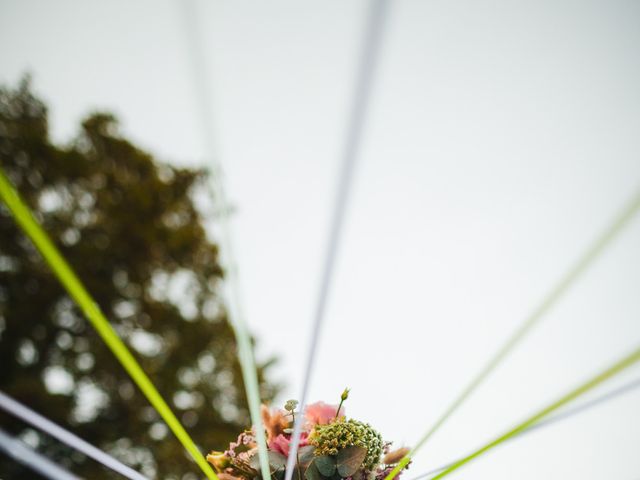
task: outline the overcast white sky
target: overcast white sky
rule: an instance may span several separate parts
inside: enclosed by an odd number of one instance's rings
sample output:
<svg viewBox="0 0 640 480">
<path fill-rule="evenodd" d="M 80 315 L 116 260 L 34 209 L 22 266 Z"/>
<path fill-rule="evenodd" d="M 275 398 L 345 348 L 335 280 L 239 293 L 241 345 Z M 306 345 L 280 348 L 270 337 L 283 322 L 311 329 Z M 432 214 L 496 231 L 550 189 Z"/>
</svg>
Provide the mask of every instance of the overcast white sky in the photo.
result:
<svg viewBox="0 0 640 480">
<path fill-rule="evenodd" d="M 352 390 L 347 413 L 371 423 L 397 443 L 413 444 L 640 185 L 640 2 L 613 0 L 394 0 L 366 131 L 360 164 L 310 398 L 332 401 L 347 384 Z M 260 355 L 277 354 L 281 360 L 275 373 L 289 383 L 282 399 L 298 396 L 361 31 L 364 1 L 207 1 L 196 3 L 210 70 L 216 146 L 226 172 L 226 187 L 237 210 L 233 224 L 247 319 L 260 340 Z M 35 87 L 50 104 L 55 139 L 70 140 L 83 116 L 96 107 L 112 110 L 121 118 L 124 132 L 164 160 L 179 164 L 203 164 L 205 153 L 179 1 L 70 1 L 0 0 L 0 81 L 15 84 L 25 70 L 34 73 Z M 640 343 L 640 217 L 634 222 L 523 344 L 418 457 L 408 477 L 445 462 L 492 437 Z M 640 475 L 640 391 L 571 420 L 516 441 L 469 465 L 451 478 L 500 480 L 577 479 L 637 480 Z M 625 378 L 640 375 L 638 367 Z"/>
</svg>

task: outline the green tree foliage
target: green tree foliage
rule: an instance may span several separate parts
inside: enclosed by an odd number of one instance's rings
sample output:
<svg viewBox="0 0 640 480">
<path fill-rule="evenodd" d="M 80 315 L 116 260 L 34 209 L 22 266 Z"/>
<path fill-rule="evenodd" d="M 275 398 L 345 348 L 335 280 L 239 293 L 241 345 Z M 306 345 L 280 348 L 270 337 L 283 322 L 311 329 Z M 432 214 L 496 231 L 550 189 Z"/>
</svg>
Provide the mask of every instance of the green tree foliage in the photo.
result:
<svg viewBox="0 0 640 480">
<path fill-rule="evenodd" d="M 204 171 L 175 168 L 158 162 L 118 134 L 116 118 L 108 114 L 94 114 L 84 121 L 78 137 L 68 146 L 55 145 L 49 137 L 46 106 L 32 93 L 28 79 L 16 89 L 0 88 L 0 163 L 115 327 L 202 450 L 222 449 L 250 422 L 233 333 L 219 295 L 223 275 L 216 245 L 206 237 L 201 214 L 193 205 L 194 190 L 202 189 L 207 176 Z M 0 207 L 0 389 L 154 478 L 197 479 L 197 469 L 76 308 L 25 236 L 19 231 L 4 205 Z M 38 449 L 90 479 L 113 478 L 110 472 L 1 414 L 2 426 L 39 445 Z M 0 458 L 0 473 L 5 478 L 35 478 L 5 458 Z M 269 400 L 276 394 L 276 387 L 265 380 L 266 363 L 259 367 L 262 398 Z"/>
</svg>

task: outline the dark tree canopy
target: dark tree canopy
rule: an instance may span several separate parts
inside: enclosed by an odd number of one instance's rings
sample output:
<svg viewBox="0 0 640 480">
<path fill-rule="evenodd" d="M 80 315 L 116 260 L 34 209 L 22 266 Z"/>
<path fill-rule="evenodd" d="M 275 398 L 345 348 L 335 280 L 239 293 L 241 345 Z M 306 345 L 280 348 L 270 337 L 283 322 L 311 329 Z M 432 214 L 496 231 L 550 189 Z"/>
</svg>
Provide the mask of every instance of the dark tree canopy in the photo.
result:
<svg viewBox="0 0 640 480">
<path fill-rule="evenodd" d="M 0 88 L 0 164 L 37 217 L 202 450 L 221 449 L 250 423 L 234 337 L 218 292 L 223 276 L 216 245 L 206 237 L 201 214 L 194 206 L 193 193 L 206 180 L 206 172 L 163 165 L 119 135 L 117 120 L 109 114 L 94 114 L 83 122 L 81 132 L 69 146 L 55 145 L 48 136 L 47 107 L 32 93 L 28 79 L 16 89 Z M 190 479 L 202 477 L 177 442 L 65 292 L 28 239 L 20 232 L 5 206 L 0 205 L 0 389 L 154 478 Z M 91 479 L 114 478 L 107 470 L 0 413 L 1 425 L 79 474 Z M 32 474 L 0 455 L 1 478 L 35 478 Z M 259 370 L 263 398 L 270 400 L 277 388 L 264 379 L 265 363 Z"/>
</svg>

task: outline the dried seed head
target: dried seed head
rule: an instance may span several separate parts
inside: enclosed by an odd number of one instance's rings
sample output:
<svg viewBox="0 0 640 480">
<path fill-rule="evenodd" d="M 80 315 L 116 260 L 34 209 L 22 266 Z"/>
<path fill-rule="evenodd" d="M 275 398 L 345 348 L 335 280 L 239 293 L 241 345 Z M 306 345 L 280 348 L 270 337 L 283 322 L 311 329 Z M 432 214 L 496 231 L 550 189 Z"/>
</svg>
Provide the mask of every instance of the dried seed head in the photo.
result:
<svg viewBox="0 0 640 480">
<path fill-rule="evenodd" d="M 391 465 L 396 464 L 410 452 L 409 448 L 404 447 L 392 451 L 387 454 L 383 458 L 382 463 L 386 465 Z"/>
<path fill-rule="evenodd" d="M 295 411 L 296 408 L 298 404 L 298 401 L 293 399 L 286 401 L 284 408 L 287 411 L 291 412 Z"/>
</svg>

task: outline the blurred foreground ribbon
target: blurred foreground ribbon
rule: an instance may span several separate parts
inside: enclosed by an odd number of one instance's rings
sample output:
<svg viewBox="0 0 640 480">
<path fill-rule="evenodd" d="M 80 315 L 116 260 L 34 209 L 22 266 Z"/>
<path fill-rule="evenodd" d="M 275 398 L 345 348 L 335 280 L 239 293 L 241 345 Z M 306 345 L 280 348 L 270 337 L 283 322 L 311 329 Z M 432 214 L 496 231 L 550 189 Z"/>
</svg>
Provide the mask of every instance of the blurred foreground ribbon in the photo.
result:
<svg viewBox="0 0 640 480">
<path fill-rule="evenodd" d="M 146 477 L 75 435 L 23 405 L 0 391 L 0 409 L 4 410 L 8 413 L 18 418 L 64 443 L 74 449 L 93 459 L 114 471 L 131 480 L 148 480 Z"/>
<path fill-rule="evenodd" d="M 20 440 L 10 436 L 0 428 L 0 451 L 4 452 L 19 463 L 30 469 L 51 480 L 81 480 L 80 478 L 72 474 L 55 463 L 46 457 L 34 451 Z"/>
</svg>

